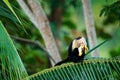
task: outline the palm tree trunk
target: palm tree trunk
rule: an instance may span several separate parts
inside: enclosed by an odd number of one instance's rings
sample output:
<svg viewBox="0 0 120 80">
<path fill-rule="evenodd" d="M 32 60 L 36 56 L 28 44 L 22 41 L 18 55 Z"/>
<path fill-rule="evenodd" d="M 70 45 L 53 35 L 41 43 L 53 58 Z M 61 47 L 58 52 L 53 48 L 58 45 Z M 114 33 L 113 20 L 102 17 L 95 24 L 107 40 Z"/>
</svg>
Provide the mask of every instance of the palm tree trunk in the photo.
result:
<svg viewBox="0 0 120 80">
<path fill-rule="evenodd" d="M 94 22 L 92 14 L 92 12 L 90 0 L 82 0 L 83 9 L 85 21 L 86 28 L 88 40 L 90 49 L 91 49 L 97 45 L 96 30 L 95 32 Z M 97 49 L 95 50 L 94 50 L 92 54 L 91 55 L 91 56 L 98 57 L 99 55 L 99 53 Z"/>
</svg>

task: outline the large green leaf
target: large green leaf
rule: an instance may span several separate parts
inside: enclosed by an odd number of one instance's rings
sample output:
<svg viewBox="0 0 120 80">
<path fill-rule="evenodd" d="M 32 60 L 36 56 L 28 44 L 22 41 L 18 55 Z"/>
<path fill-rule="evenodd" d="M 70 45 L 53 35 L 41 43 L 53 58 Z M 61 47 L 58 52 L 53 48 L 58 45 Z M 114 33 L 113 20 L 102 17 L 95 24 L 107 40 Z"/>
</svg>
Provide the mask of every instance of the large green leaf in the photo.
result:
<svg viewBox="0 0 120 80">
<path fill-rule="evenodd" d="M 49 69 L 47 69 L 32 75 L 24 79 L 35 80 L 120 80 L 120 57 L 117 58 L 111 58 L 107 59 L 101 58 L 94 58 L 86 60 L 82 61 L 84 62 L 76 63 L 71 63 L 61 64 L 63 65 L 53 67 Z"/>
<path fill-rule="evenodd" d="M 0 79 L 5 80 L 19 80 L 26 77 L 27 75 L 27 73 L 21 60 L 16 49 L 5 28 L 4 27 L 4 26 L 0 20 Z"/>
</svg>

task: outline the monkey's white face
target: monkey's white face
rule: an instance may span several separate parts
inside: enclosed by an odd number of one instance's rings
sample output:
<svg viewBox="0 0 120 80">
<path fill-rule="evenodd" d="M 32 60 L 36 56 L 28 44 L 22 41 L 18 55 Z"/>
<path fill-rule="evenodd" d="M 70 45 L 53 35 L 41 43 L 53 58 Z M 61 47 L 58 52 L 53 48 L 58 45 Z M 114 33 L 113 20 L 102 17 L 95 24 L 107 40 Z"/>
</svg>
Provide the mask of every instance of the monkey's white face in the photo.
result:
<svg viewBox="0 0 120 80">
<path fill-rule="evenodd" d="M 86 41 L 84 37 L 79 38 L 81 39 L 77 39 L 73 40 L 73 44 L 72 42 L 73 46 L 72 44 L 72 50 L 75 50 L 73 49 L 78 48 L 79 53 L 78 56 L 81 56 L 83 53 L 83 49 L 85 54 L 86 52 L 87 54 L 88 50 Z"/>
</svg>

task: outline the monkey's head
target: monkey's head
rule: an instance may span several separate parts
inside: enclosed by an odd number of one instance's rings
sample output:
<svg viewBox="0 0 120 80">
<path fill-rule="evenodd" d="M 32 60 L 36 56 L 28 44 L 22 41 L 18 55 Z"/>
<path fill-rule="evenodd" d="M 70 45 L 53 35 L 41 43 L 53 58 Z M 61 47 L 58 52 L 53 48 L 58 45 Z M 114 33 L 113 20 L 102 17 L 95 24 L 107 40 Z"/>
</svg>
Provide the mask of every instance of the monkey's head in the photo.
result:
<svg viewBox="0 0 120 80">
<path fill-rule="evenodd" d="M 71 57 L 79 58 L 83 58 L 84 56 L 88 51 L 88 49 L 86 41 L 84 37 L 77 37 L 79 38 L 75 38 L 71 43 L 68 50 L 68 56 Z"/>
</svg>

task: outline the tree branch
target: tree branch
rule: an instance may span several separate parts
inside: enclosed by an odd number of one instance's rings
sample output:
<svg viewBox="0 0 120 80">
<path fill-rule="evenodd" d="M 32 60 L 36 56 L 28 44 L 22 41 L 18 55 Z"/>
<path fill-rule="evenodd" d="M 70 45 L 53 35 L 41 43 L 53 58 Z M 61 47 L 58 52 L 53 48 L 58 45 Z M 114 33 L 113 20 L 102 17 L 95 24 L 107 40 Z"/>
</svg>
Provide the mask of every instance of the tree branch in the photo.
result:
<svg viewBox="0 0 120 80">
<path fill-rule="evenodd" d="M 38 26 L 37 21 L 34 16 L 30 9 L 29 8 L 23 0 L 17 0 L 17 1 L 23 10 L 30 19 L 32 23 L 33 21 L 33 23 L 37 28 Z"/>
<path fill-rule="evenodd" d="M 50 56 L 57 62 L 61 61 L 61 59 L 58 49 L 56 45 L 56 42 L 55 41 L 49 25 L 49 22 L 40 4 L 38 0 L 27 0 L 28 5 L 30 6 L 31 10 L 29 8 L 25 3 L 23 0 L 17 0 L 20 5 L 24 11 L 28 16 L 33 23 L 34 23 L 35 27 L 37 27 L 37 28 L 40 32 L 42 36 L 46 46 L 47 51 L 48 51 Z M 52 66 L 55 65 L 55 64 L 52 59 L 51 61 L 50 59 Z M 33 14 L 32 12 L 33 10 Z"/>
<path fill-rule="evenodd" d="M 50 54 L 48 54 L 52 56 L 55 61 L 56 59 L 56 63 L 57 62 L 61 61 L 60 53 L 59 53 L 55 40 L 50 28 L 50 25 L 46 15 L 43 10 L 41 5 L 38 0 L 27 0 L 28 4 L 33 12 L 34 15 L 37 21 L 38 25 L 38 27 L 37 27 L 41 34 L 45 43 L 46 47 L 46 48 Z M 51 65 L 54 66 L 55 64 L 50 60 L 51 61 Z"/>
<path fill-rule="evenodd" d="M 45 49 L 39 41 L 34 41 L 22 38 L 13 36 L 14 35 L 9 36 L 18 42 L 26 44 L 30 44 L 38 46 L 40 49 L 47 53 L 47 54 L 53 61 L 55 64 L 55 60 L 49 55 L 49 53 L 46 48 Z"/>
</svg>

